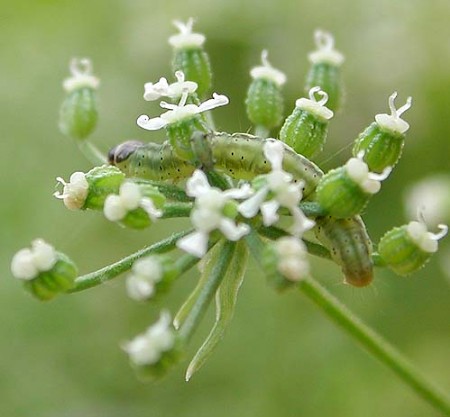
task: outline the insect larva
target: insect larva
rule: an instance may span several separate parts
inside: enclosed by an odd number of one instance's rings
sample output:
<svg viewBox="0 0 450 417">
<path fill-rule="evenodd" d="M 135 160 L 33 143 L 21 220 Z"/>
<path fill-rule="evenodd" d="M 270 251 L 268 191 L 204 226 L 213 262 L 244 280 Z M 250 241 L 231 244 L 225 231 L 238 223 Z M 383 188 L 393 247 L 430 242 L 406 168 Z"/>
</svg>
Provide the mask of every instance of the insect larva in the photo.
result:
<svg viewBox="0 0 450 417">
<path fill-rule="evenodd" d="M 329 216 L 321 218 L 317 218 L 315 231 L 317 237 L 322 244 L 330 250 L 333 260 L 340 265 L 345 277 L 345 282 L 354 286 L 361 287 L 369 285 L 373 278 L 373 264 L 371 259 L 372 245 L 364 224 L 360 216 L 356 216 L 345 219 L 336 219 Z"/>
</svg>

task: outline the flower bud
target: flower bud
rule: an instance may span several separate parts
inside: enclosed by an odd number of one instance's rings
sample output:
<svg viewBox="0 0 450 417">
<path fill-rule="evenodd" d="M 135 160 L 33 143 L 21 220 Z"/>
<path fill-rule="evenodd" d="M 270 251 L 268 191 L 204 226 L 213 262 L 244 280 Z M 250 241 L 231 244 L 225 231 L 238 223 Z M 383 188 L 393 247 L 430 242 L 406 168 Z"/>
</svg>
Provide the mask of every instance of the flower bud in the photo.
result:
<svg viewBox="0 0 450 417">
<path fill-rule="evenodd" d="M 438 241 L 447 234 L 448 228 L 446 225 L 438 225 L 441 231 L 435 234 L 428 231 L 424 223 L 412 220 L 409 224 L 394 228 L 386 233 L 381 239 L 378 246 L 378 251 L 384 263 L 398 275 L 405 276 L 416 271 L 424 266 L 426 262 L 430 259 L 431 255 L 438 250 Z"/>
<path fill-rule="evenodd" d="M 126 283 L 127 292 L 130 297 L 137 301 L 143 301 L 151 299 L 159 294 L 164 293 L 168 290 L 173 280 L 179 274 L 174 265 L 173 259 L 167 255 L 152 255 L 145 258 L 139 259 L 133 264 L 131 273 L 128 277 Z"/>
<path fill-rule="evenodd" d="M 312 64 L 306 79 L 306 92 L 315 86 L 319 86 L 322 90 L 328 94 L 328 98 L 327 107 L 335 112 L 340 107 L 342 99 L 342 89 L 340 73 L 340 67 L 344 61 L 344 57 L 341 53 L 334 49 L 334 37 L 329 33 L 318 30 L 315 33 L 315 41 L 317 46 L 317 50 L 309 54 L 308 58 Z"/>
<path fill-rule="evenodd" d="M 63 185 L 63 191 L 54 193 L 55 197 L 63 200 L 64 204 L 68 209 L 73 210 L 83 209 L 102 210 L 107 196 L 113 193 L 117 193 L 121 184 L 124 180 L 125 176 L 118 168 L 111 166 L 103 166 L 94 168 L 87 173 L 80 172 L 76 172 L 71 175 L 68 183 L 58 176 L 57 181 Z"/>
<path fill-rule="evenodd" d="M 61 130 L 65 135 L 78 140 L 82 140 L 91 134 L 95 127 L 98 119 L 96 97 L 96 90 L 99 84 L 99 79 L 92 75 L 92 65 L 90 60 L 85 58 L 80 60 L 75 59 L 71 60 L 70 69 L 72 76 L 64 81 L 63 86 L 68 94 L 62 104 L 60 111 L 60 118 L 59 125 Z"/>
<path fill-rule="evenodd" d="M 361 213 L 367 204 L 371 196 L 379 191 L 381 187 L 381 181 L 387 178 L 391 171 L 389 167 L 381 174 L 376 174 L 369 172 L 368 166 L 359 158 L 351 158 L 344 166 L 331 170 L 321 178 L 316 191 L 317 195 L 316 197 L 317 201 L 325 210 L 330 215 L 337 218 L 346 218 Z"/>
<path fill-rule="evenodd" d="M 118 194 L 111 194 L 106 197 L 103 209 L 105 217 L 111 221 L 119 222 L 124 226 L 136 229 L 141 229 L 150 226 L 157 218 L 161 217 L 162 213 L 161 209 L 165 202 L 165 197 L 153 186 L 146 184 L 138 184 L 131 181 L 124 181 L 120 187 Z"/>
<path fill-rule="evenodd" d="M 171 315 L 167 312 L 163 311 L 159 320 L 144 332 L 122 346 L 123 350 L 128 354 L 131 364 L 135 369 L 140 377 L 147 379 L 156 379 L 164 376 L 170 367 L 177 362 L 180 356 L 180 342 L 171 323 Z"/>
<path fill-rule="evenodd" d="M 200 97 L 205 96 L 211 87 L 212 76 L 209 58 L 203 47 L 205 40 L 205 35 L 192 32 L 194 20 L 191 17 L 186 24 L 179 21 L 174 21 L 175 26 L 179 29 L 180 33 L 170 37 L 169 42 L 174 49 L 174 53 L 172 65 L 174 71 L 182 71 L 187 80 L 197 83 L 198 87 L 197 92 Z"/>
<path fill-rule="evenodd" d="M 65 255 L 56 251 L 53 247 L 41 239 L 37 239 L 32 242 L 31 248 L 26 248 L 19 251 L 14 255 L 11 264 L 11 270 L 13 275 L 16 279 L 23 280 L 25 288 L 33 295 L 40 300 L 49 300 L 61 292 L 65 292 L 71 288 L 77 275 L 77 269 L 74 263 Z"/>
<path fill-rule="evenodd" d="M 300 239 L 293 237 L 282 237 L 276 241 L 267 244 L 264 250 L 262 258 L 264 269 L 269 280 L 276 289 L 281 290 L 288 288 L 297 282 L 305 278 L 309 275 L 310 267 L 307 258 L 307 251 L 305 245 Z"/>
<path fill-rule="evenodd" d="M 394 103 L 397 94 L 395 91 L 389 98 L 390 115 L 386 114 L 379 114 L 375 116 L 375 121 L 360 134 L 356 140 L 353 149 L 353 155 L 356 156 L 359 152 L 364 152 L 363 160 L 366 162 L 372 172 L 380 173 L 389 166 L 394 167 L 400 158 L 404 144 L 405 134 L 409 128 L 409 124 L 399 117 L 411 107 L 412 100 L 409 96 L 405 105 L 396 110 Z"/>
<path fill-rule="evenodd" d="M 280 131 L 280 139 L 295 150 L 298 153 L 308 158 L 313 157 L 322 150 L 326 140 L 329 120 L 333 117 L 333 112 L 325 106 L 329 96 L 317 86 L 309 90 L 309 99 L 303 98 L 296 101 L 296 106 L 292 114 L 286 120 Z M 318 101 L 315 99 L 315 93 L 323 97 Z"/>
<path fill-rule="evenodd" d="M 269 130 L 279 125 L 282 120 L 284 107 L 283 102 L 283 98 L 281 94 L 281 87 L 286 81 L 286 76 L 280 71 L 271 66 L 267 58 L 268 53 L 265 49 L 262 53 L 262 66 L 254 67 L 250 73 L 253 79 L 248 91 L 246 101 L 246 107 L 248 116 L 251 122 L 258 126 L 262 126 Z"/>
</svg>

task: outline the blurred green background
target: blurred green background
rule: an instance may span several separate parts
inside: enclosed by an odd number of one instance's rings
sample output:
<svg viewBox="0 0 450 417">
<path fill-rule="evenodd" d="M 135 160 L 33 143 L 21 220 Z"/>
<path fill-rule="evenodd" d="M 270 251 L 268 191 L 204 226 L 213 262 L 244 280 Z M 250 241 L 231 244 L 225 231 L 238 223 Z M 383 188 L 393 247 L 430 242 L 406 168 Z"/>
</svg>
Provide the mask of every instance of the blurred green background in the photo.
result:
<svg viewBox="0 0 450 417">
<path fill-rule="evenodd" d="M 377 113 L 387 111 L 387 96 L 398 89 L 400 104 L 411 94 L 415 104 L 405 117 L 411 124 L 403 159 L 366 211 L 365 220 L 375 242 L 388 229 L 405 221 L 401 198 L 406 187 L 429 174 L 449 171 L 450 143 L 450 1 L 438 1 L 296 1 L 288 0 L 266 1 L 190 1 L 63 0 L 1 1 L 0 8 L 0 104 L 2 143 L 1 190 L 0 319 L 0 415 L 7 417 L 57 417 L 180 416 L 185 417 L 268 416 L 435 416 L 439 415 L 323 316 L 317 308 L 296 292 L 278 295 L 269 288 L 254 265 L 244 284 L 232 329 L 206 367 L 187 384 L 183 377 L 187 359 L 159 384 L 141 384 L 135 377 L 118 345 L 138 333 L 156 318 L 161 306 L 138 305 L 127 298 L 121 278 L 102 287 L 42 304 L 30 298 L 10 276 L 9 263 L 13 253 L 37 237 L 42 237 L 73 257 L 84 273 L 102 266 L 182 227 L 184 222 L 160 222 L 150 230 L 139 233 L 120 229 L 95 213 L 68 212 L 53 196 L 56 175 L 68 178 L 73 171 L 91 168 L 72 143 L 57 131 L 58 108 L 63 96 L 61 85 L 71 56 L 91 56 L 97 74 L 101 77 L 100 102 L 101 119 L 94 140 L 104 150 L 126 139 L 159 140 L 163 135 L 139 130 L 134 122 L 139 113 L 158 113 L 157 105 L 142 101 L 143 83 L 170 76 L 168 36 L 175 32 L 170 20 L 197 17 L 196 30 L 206 34 L 215 77 L 215 91 L 229 95 L 232 104 L 215 112 L 219 127 L 231 131 L 247 131 L 250 127 L 243 104 L 251 66 L 259 62 L 260 50 L 268 47 L 272 63 L 287 73 L 286 98 L 287 112 L 302 93 L 307 66 L 306 54 L 313 49 L 312 32 L 318 27 L 334 32 L 338 48 L 345 53 L 346 107 L 333 121 L 322 165 L 326 170 L 344 162 L 350 154 L 349 144 Z M 380 270 L 372 287 L 362 290 L 343 286 L 339 269 L 326 262 L 314 262 L 315 276 L 357 313 L 389 339 L 444 389 L 450 390 L 450 321 L 449 284 L 434 259 L 424 270 L 405 280 Z M 181 280 L 164 304 L 174 311 L 195 283 L 195 273 Z M 193 354 L 212 324 L 209 316 L 194 339 L 189 354 Z"/>
</svg>

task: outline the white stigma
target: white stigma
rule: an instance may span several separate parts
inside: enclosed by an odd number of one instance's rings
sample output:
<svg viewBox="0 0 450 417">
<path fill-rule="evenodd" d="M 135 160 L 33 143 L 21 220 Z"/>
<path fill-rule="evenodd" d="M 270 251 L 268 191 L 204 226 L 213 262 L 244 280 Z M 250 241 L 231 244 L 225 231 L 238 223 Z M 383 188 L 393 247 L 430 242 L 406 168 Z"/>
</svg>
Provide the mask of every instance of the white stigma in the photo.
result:
<svg viewBox="0 0 450 417">
<path fill-rule="evenodd" d="M 262 66 L 258 66 L 251 69 L 250 74 L 253 79 L 257 79 L 262 78 L 272 81 L 277 85 L 281 87 L 286 81 L 286 75 L 281 71 L 273 67 L 268 60 L 268 51 L 263 49 L 261 56 Z"/>
<path fill-rule="evenodd" d="M 308 112 L 314 115 L 320 119 L 324 121 L 328 120 L 332 118 L 334 114 L 331 110 L 324 106 L 328 100 L 328 94 L 324 91 L 318 86 L 314 86 L 309 91 L 309 99 L 305 98 L 301 98 L 296 101 L 296 107 Z M 316 95 L 321 97 L 317 102 Z"/>
<path fill-rule="evenodd" d="M 64 204 L 68 209 L 72 210 L 76 210 L 80 209 L 84 206 L 89 190 L 89 185 L 86 179 L 86 175 L 82 172 L 76 172 L 71 175 L 68 184 L 60 177 L 55 178 L 59 183 L 63 185 L 63 189 L 62 193 L 58 192 L 58 191 L 53 194 L 56 198 L 63 200 Z"/>
<path fill-rule="evenodd" d="M 73 58 L 70 63 L 69 68 L 72 76 L 64 80 L 63 85 L 64 89 L 68 92 L 71 92 L 80 88 L 87 87 L 94 89 L 98 88 L 100 82 L 98 78 L 92 75 L 93 68 L 92 63 L 88 58 L 80 58 L 82 59 Z"/>
<path fill-rule="evenodd" d="M 334 49 L 334 39 L 332 35 L 328 32 L 320 30 L 315 30 L 314 37 L 317 48 L 317 50 L 313 52 L 308 55 L 309 60 L 314 64 L 326 63 L 330 64 L 334 66 L 340 66 L 344 61 L 344 57 L 341 53 Z"/>
<path fill-rule="evenodd" d="M 415 221 L 411 221 L 407 226 L 407 232 L 412 241 L 423 251 L 429 253 L 435 253 L 438 249 L 438 241 L 447 235 L 448 231 L 448 226 L 442 224 L 438 225 L 440 232 L 436 233 L 432 233 L 428 231 L 426 226 L 423 222 Z"/>
<path fill-rule="evenodd" d="M 179 31 L 180 33 L 174 35 L 169 38 L 169 44 L 177 49 L 201 48 L 204 43 L 206 38 L 203 34 L 195 33 L 192 32 L 193 28 L 194 19 L 190 17 L 186 23 L 176 20 L 173 23 Z"/>
<path fill-rule="evenodd" d="M 377 114 L 375 117 L 375 122 L 379 125 L 381 129 L 389 131 L 394 133 L 403 134 L 409 129 L 409 124 L 400 117 L 403 113 L 407 111 L 412 105 L 412 97 L 408 97 L 406 102 L 403 106 L 398 109 L 395 106 L 395 100 L 397 96 L 397 92 L 395 92 L 388 98 L 389 106 L 391 113 L 390 115 L 386 114 Z"/>
</svg>

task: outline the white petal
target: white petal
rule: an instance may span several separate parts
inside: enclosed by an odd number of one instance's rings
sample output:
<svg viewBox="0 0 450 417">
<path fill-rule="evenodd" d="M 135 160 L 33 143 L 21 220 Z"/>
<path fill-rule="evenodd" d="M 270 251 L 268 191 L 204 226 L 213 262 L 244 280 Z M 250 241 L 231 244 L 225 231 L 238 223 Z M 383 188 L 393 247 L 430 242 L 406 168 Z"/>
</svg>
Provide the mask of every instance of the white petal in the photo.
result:
<svg viewBox="0 0 450 417">
<path fill-rule="evenodd" d="M 154 221 L 162 216 L 163 212 L 155 207 L 154 203 L 151 199 L 146 197 L 147 198 L 142 198 L 140 202 L 140 207 L 141 207 L 145 210 L 152 221 Z"/>
<path fill-rule="evenodd" d="M 141 192 L 138 184 L 129 181 L 125 181 L 120 187 L 119 194 L 123 207 L 129 211 L 133 210 L 139 207 L 141 198 L 142 198 Z"/>
<path fill-rule="evenodd" d="M 213 99 L 210 99 L 203 103 L 198 107 L 198 113 L 199 113 L 213 109 L 217 107 L 226 105 L 230 102 L 227 96 L 214 93 L 213 95 Z"/>
<path fill-rule="evenodd" d="M 152 101 L 157 100 L 163 96 L 167 96 L 168 94 L 168 88 L 169 86 L 167 81 L 163 76 L 156 84 L 150 83 L 145 83 L 144 86 L 144 99 L 147 101 Z"/>
<path fill-rule="evenodd" d="M 57 261 L 57 256 L 54 248 L 50 245 L 41 239 L 37 239 L 32 242 L 32 250 L 34 259 L 34 263 L 39 270 L 40 271 L 48 271 L 54 266 Z"/>
<path fill-rule="evenodd" d="M 155 364 L 161 357 L 161 352 L 145 334 L 139 335 L 129 342 L 123 345 L 122 348 L 127 352 L 129 356 L 131 361 L 136 365 L 141 366 Z"/>
<path fill-rule="evenodd" d="M 206 233 L 208 233 L 212 231 L 218 227 L 223 216 L 220 212 L 216 210 L 212 210 L 201 208 L 195 208 L 191 214 L 191 221 L 196 230 Z"/>
<path fill-rule="evenodd" d="M 263 225 L 268 226 L 272 225 L 278 221 L 279 217 L 277 213 L 278 209 L 279 209 L 280 205 L 277 200 L 274 199 L 264 203 L 261 206 L 261 211 L 263 219 Z"/>
<path fill-rule="evenodd" d="M 158 282 L 162 279 L 163 275 L 163 270 L 162 266 L 157 257 L 153 256 L 149 256 L 138 260 L 132 265 L 132 270 L 135 275 L 148 278 L 152 282 Z"/>
<path fill-rule="evenodd" d="M 298 207 L 291 207 L 290 210 L 293 217 L 294 222 L 290 228 L 290 231 L 294 236 L 299 237 L 303 235 L 303 233 L 311 229 L 315 226 L 315 222 L 312 220 L 306 217 L 302 210 Z"/>
<path fill-rule="evenodd" d="M 118 221 L 122 219 L 126 216 L 127 212 L 126 208 L 122 204 L 121 198 L 117 195 L 112 194 L 107 196 L 105 200 L 103 211 L 106 218 L 111 221 Z"/>
<path fill-rule="evenodd" d="M 199 231 L 201 232 L 194 232 L 184 237 L 177 241 L 177 247 L 186 252 L 194 256 L 201 258 L 206 254 L 208 245 L 209 236 L 207 233 Z"/>
<path fill-rule="evenodd" d="M 167 125 L 167 121 L 159 117 L 154 118 L 150 119 L 147 115 L 141 115 L 137 120 L 137 125 L 142 128 L 146 130 L 158 130 L 162 128 Z"/>
<path fill-rule="evenodd" d="M 193 197 L 198 197 L 208 192 L 211 188 L 211 187 L 205 174 L 202 170 L 196 169 L 193 174 L 187 181 L 186 186 L 186 192 L 188 196 Z"/>
<path fill-rule="evenodd" d="M 246 199 L 253 195 L 254 193 L 253 189 L 251 188 L 250 184 L 246 183 L 239 188 L 234 188 L 223 191 L 223 195 L 227 198 L 238 199 Z"/>
<path fill-rule="evenodd" d="M 282 170 L 282 163 L 284 152 L 284 146 L 282 142 L 278 140 L 274 139 L 268 139 L 265 143 L 263 148 L 264 154 L 267 159 L 271 164 L 273 171 Z"/>
<path fill-rule="evenodd" d="M 34 262 L 34 258 L 33 254 L 31 250 L 26 247 L 25 249 L 19 250 L 14 256 L 11 263 L 11 270 L 12 274 L 15 278 L 25 280 L 29 280 L 33 279 L 38 275 L 39 271 Z"/>
<path fill-rule="evenodd" d="M 220 231 L 223 233 L 226 238 L 232 241 L 237 241 L 250 232 L 250 228 L 247 224 L 243 224 L 236 225 L 231 219 L 224 217 L 221 221 L 219 227 Z"/>
<path fill-rule="evenodd" d="M 243 202 L 238 206 L 238 210 L 243 216 L 247 218 L 251 218 L 255 216 L 258 212 L 262 203 L 265 199 L 269 191 L 268 187 L 264 187 L 259 190 L 252 196 Z"/>
</svg>

